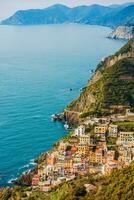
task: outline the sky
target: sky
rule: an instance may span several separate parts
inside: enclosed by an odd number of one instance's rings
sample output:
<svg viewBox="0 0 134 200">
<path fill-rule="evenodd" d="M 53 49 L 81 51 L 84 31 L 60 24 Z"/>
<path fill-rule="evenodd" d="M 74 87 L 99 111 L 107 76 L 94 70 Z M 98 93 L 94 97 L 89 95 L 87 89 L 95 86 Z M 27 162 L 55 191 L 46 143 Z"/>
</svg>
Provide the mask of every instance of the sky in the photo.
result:
<svg viewBox="0 0 134 200">
<path fill-rule="evenodd" d="M 106 5 L 115 4 L 120 4 L 128 2 L 134 2 L 134 0 L 0 0 L 0 20 L 3 19 L 4 19 L 10 16 L 16 12 L 18 10 L 28 9 L 33 8 L 44 8 L 49 6 L 55 4 L 59 3 L 62 4 L 72 7 L 80 5 L 100 4 Z"/>
</svg>

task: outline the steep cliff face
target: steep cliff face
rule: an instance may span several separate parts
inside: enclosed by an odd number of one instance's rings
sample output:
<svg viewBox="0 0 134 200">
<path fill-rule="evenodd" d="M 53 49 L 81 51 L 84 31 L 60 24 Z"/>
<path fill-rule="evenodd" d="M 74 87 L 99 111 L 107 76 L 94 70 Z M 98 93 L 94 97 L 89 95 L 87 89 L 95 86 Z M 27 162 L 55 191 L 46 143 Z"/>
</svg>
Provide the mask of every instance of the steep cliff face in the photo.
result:
<svg viewBox="0 0 134 200">
<path fill-rule="evenodd" d="M 122 111 L 127 107 L 134 107 L 134 39 L 132 39 L 122 48 L 113 56 L 111 56 L 107 58 L 102 62 L 98 65 L 95 73 L 85 88 L 81 93 L 78 99 L 77 99 L 70 104 L 67 109 L 71 111 L 72 112 L 79 112 L 82 118 L 91 115 L 91 114 L 100 115 L 106 115 L 112 113 L 114 113 L 120 110 Z"/>
<path fill-rule="evenodd" d="M 64 113 L 64 120 L 68 122 L 68 124 L 70 127 L 73 126 L 75 127 L 76 126 L 79 124 L 81 120 L 80 119 L 80 113 L 76 111 L 65 110 Z"/>
<path fill-rule="evenodd" d="M 116 27 L 118 28 L 110 34 L 109 37 L 109 38 L 116 39 L 130 39 L 134 38 L 134 26 L 118 26 L 120 27 Z"/>
</svg>

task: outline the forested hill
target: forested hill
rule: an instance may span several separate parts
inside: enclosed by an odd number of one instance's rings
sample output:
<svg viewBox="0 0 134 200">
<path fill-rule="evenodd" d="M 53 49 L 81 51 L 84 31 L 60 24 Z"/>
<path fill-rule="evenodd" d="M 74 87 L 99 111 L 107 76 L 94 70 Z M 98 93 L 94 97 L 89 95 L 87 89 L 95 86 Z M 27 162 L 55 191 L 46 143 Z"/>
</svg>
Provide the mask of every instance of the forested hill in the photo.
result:
<svg viewBox="0 0 134 200">
<path fill-rule="evenodd" d="M 83 90 L 78 98 L 70 104 L 67 108 L 68 110 L 80 112 L 82 117 L 85 117 L 93 114 L 98 115 L 105 115 L 113 113 L 119 112 L 119 109 L 122 112 L 128 107 L 132 109 L 134 108 L 134 39 L 132 39 L 114 55 L 107 58 L 103 61 L 101 61 L 91 79 L 87 85 Z"/>
</svg>

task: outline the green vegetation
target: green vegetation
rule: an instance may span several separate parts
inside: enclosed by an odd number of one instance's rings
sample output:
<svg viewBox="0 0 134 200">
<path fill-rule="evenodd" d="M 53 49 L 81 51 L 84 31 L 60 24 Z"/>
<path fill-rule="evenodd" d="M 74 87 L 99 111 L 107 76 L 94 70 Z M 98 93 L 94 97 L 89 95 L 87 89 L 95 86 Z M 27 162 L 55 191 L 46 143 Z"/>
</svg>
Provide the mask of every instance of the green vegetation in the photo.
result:
<svg viewBox="0 0 134 200">
<path fill-rule="evenodd" d="M 132 163 L 129 167 L 121 170 L 114 170 L 112 174 L 108 176 L 100 177 L 95 176 L 93 177 L 91 176 L 83 178 L 80 177 L 74 180 L 64 184 L 59 188 L 51 193 L 50 194 L 49 199 L 48 197 L 45 199 L 54 200 L 133 200 L 134 198 L 134 163 Z M 97 188 L 94 190 L 91 190 L 88 194 L 84 186 L 86 184 L 91 184 Z"/>
<path fill-rule="evenodd" d="M 106 65 L 106 61 L 100 64 L 97 71 L 99 71 L 100 75 L 95 76 L 94 75 L 94 79 L 96 79 L 92 84 L 90 83 L 82 93 L 81 91 L 80 97 L 76 100 L 71 103 L 68 107 L 68 109 L 75 111 L 82 112 L 81 117 L 82 118 L 84 118 L 90 115 L 102 116 L 108 115 L 112 113 L 124 113 L 125 109 L 129 107 L 133 109 L 134 107 L 134 59 L 132 58 L 126 58 L 119 61 L 118 61 L 113 65 L 110 67 Z M 134 40 L 131 40 L 128 44 L 123 47 L 117 54 L 120 53 L 124 53 L 131 52 L 133 48 L 134 44 Z M 115 55 L 111 57 L 114 59 Z"/>
<path fill-rule="evenodd" d="M 134 122 L 116 122 L 115 124 L 119 125 L 118 126 L 118 130 L 121 131 L 134 131 Z"/>
<path fill-rule="evenodd" d="M 32 192 L 29 196 L 28 200 L 50 200 L 49 196 L 48 195 L 48 194 L 43 193 L 45 192 L 40 192 L 36 191 L 34 192 Z"/>
<path fill-rule="evenodd" d="M 0 199 L 3 200 L 7 200 L 11 197 L 12 193 L 9 189 L 4 189 L 3 194 L 4 195 L 0 196 Z"/>
<path fill-rule="evenodd" d="M 93 134 L 94 133 L 94 129 L 95 125 L 90 125 L 90 124 L 86 127 L 85 132 L 88 133 Z"/>
<path fill-rule="evenodd" d="M 89 116 L 90 115 L 95 114 L 92 112 L 85 112 L 80 115 L 81 118 L 85 118 Z"/>
<path fill-rule="evenodd" d="M 131 39 L 127 44 L 118 51 L 115 55 L 118 56 L 118 55 L 126 53 L 132 51 L 132 44 L 134 41 L 134 39 Z"/>
<path fill-rule="evenodd" d="M 3 191 L 3 194 L 1 198 L 0 199 L 3 200 L 20 200 L 25 197 L 27 197 L 27 195 L 30 191 L 31 194 L 31 188 L 29 187 L 14 187 L 14 189 L 12 189 L 8 188 Z"/>
<path fill-rule="evenodd" d="M 110 174 L 112 175 L 102 176 L 94 176 L 96 175 L 82 178 L 84 177 L 79 177 L 67 183 L 65 183 L 50 193 L 45 193 L 37 191 L 31 191 L 31 188 L 26 188 L 18 187 L 13 189 L 15 190 L 6 189 L 1 200 L 20 200 L 25 197 L 26 197 L 27 200 L 133 200 L 134 198 L 134 163 L 132 163 L 129 167 L 119 170 L 115 170 Z M 87 192 L 87 191 L 85 187 L 85 184 L 90 184 L 95 188 Z M 28 195 L 27 197 L 25 196 Z"/>
<path fill-rule="evenodd" d="M 107 145 L 110 145 L 108 146 L 112 145 L 116 145 L 116 142 L 117 138 L 112 137 L 108 137 L 107 140 Z"/>
<path fill-rule="evenodd" d="M 17 180 L 17 184 L 27 186 L 25 187 L 16 187 L 12 189 L 8 188 L 4 189 L 0 198 L 2 200 L 134 200 L 134 161 L 129 167 L 119 170 L 114 170 L 110 175 L 104 176 L 94 175 L 90 175 L 90 173 L 88 177 L 78 177 L 71 181 L 62 184 L 49 193 L 42 192 L 38 191 L 33 191 L 31 187 L 27 187 L 32 184 L 31 183 L 33 175 L 37 169 L 29 174 L 23 175 Z M 134 109 L 134 58 L 126 58 L 128 59 L 123 59 L 117 62 L 111 67 L 107 66 L 105 62 L 101 63 L 98 69 L 101 75 L 94 81 L 86 87 L 85 87 L 80 96 L 77 100 L 72 102 L 69 106 L 68 109 L 76 111 L 81 112 L 81 118 L 84 118 L 90 115 L 95 115 L 99 116 L 103 115 L 107 115 L 111 113 L 123 113 L 126 108 Z M 134 122 L 129 122 L 117 122 L 118 128 L 119 126 L 119 131 L 134 131 Z M 115 145 L 116 143 L 116 138 L 109 137 L 107 141 L 108 148 L 116 150 L 115 160 L 119 156 Z M 132 40 L 116 54 L 125 53 L 132 51 L 134 44 L 134 40 Z M 63 138 L 63 141 L 67 141 L 75 139 L 72 135 L 72 132 L 69 132 L 69 134 Z M 37 160 L 37 163 L 45 162 L 46 154 L 42 154 Z M 93 134 L 93 126 L 86 127 L 86 132 Z M 59 141 L 54 145 L 55 149 L 59 145 Z M 67 150 L 71 151 L 69 150 L 72 148 L 68 144 Z M 100 141 L 100 137 L 96 137 L 96 141 Z M 88 191 L 86 185 L 84 184 L 88 184 Z"/>
</svg>

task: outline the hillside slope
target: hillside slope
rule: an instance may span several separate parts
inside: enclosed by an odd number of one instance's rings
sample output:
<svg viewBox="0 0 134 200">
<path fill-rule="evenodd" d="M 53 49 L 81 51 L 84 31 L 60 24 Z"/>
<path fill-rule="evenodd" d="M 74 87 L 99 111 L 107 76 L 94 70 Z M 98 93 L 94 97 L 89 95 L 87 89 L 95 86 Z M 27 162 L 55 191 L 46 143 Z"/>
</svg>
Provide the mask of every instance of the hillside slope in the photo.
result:
<svg viewBox="0 0 134 200">
<path fill-rule="evenodd" d="M 115 112 L 120 109 L 122 113 L 126 107 L 134 108 L 134 41 L 133 39 L 130 41 L 113 56 L 111 56 L 107 58 L 98 65 L 95 73 L 87 85 L 81 93 L 78 99 L 77 99 L 70 104 L 67 108 L 68 110 L 82 113 L 82 117 L 87 116 L 91 114 L 100 115 L 106 115 L 111 113 L 115 113 Z"/>
<path fill-rule="evenodd" d="M 96 178 L 92 177 L 86 178 L 79 178 L 69 183 L 64 184 L 63 186 L 51 195 L 50 200 L 63 200 L 61 199 L 70 200 L 133 200 L 134 198 L 134 164 L 133 162 L 130 166 L 122 170 L 115 170 L 111 175 L 102 177 L 101 178 L 97 177 Z M 87 192 L 85 188 L 85 184 L 89 184 L 93 185 L 91 190 Z"/>
<path fill-rule="evenodd" d="M 33 191 L 32 192 L 30 188 L 25 188 L 19 187 L 12 189 L 8 189 L 8 188 L 3 190 L 3 194 L 1 196 L 1 200 L 22 200 L 20 199 L 29 200 L 133 200 L 134 198 L 134 163 L 132 163 L 129 167 L 119 170 L 114 170 L 111 174 L 106 176 L 100 177 L 91 176 L 83 178 L 80 177 L 67 183 L 65 183 L 52 192 L 47 194 L 39 191 Z"/>
<path fill-rule="evenodd" d="M 117 8 L 113 11 L 115 12 L 109 13 L 107 13 L 109 14 L 105 16 L 102 20 L 102 25 L 106 25 L 112 27 L 116 27 L 122 25 L 130 25 L 130 23 L 132 27 L 134 24 L 133 18 L 134 16 L 134 5 L 129 5 L 129 6 L 121 8 L 122 7 L 118 8 Z"/>
</svg>

